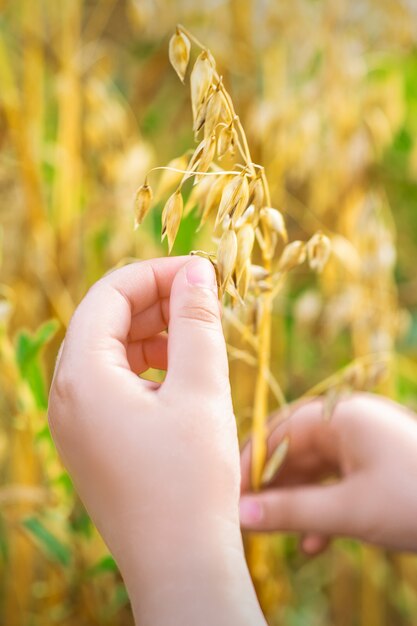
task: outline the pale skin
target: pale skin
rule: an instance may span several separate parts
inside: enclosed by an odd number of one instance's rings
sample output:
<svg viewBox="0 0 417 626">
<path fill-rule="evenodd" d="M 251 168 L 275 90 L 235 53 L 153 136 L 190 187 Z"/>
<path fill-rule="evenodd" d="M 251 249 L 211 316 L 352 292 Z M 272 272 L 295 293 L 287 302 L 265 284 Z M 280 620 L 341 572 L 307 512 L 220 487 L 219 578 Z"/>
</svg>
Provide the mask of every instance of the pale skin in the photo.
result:
<svg viewBox="0 0 417 626">
<path fill-rule="evenodd" d="M 267 491 L 251 495 L 249 485 L 250 445 L 243 448 L 240 471 L 238 441 L 229 385 L 227 359 L 213 268 L 208 261 L 194 256 L 138 262 L 110 273 L 91 288 L 73 316 L 57 362 L 50 395 L 49 422 L 56 446 L 88 511 L 118 563 L 127 586 L 137 625 L 172 625 L 265 626 L 244 557 L 239 518 L 239 496 L 242 489 L 240 520 L 245 528 L 298 532 L 304 534 L 304 549 L 313 553 L 323 548 L 331 535 L 346 535 L 401 549 L 417 549 L 415 480 L 417 476 L 417 425 L 402 407 L 372 396 L 357 396 L 340 404 L 330 424 L 322 423 L 319 400 L 296 409 L 288 420 L 277 427 L 271 422 L 268 450 L 269 455 L 288 431 L 291 437 L 288 459 Z M 146 381 L 140 376 L 151 367 L 168 370 L 161 386 Z M 339 479 L 336 484 L 321 486 L 320 481 L 330 475 Z"/>
<path fill-rule="evenodd" d="M 50 394 L 49 419 L 52 434 L 62 458 L 88 511 L 118 563 L 129 593 L 136 623 L 145 626 L 173 625 L 262 626 L 265 622 L 259 607 L 244 557 L 238 511 L 240 482 L 239 451 L 228 376 L 228 366 L 214 271 L 209 261 L 196 257 L 179 257 L 136 263 L 113 272 L 94 285 L 75 312 L 59 357 Z M 166 381 L 159 387 L 139 377 L 150 367 L 167 369 Z"/>
<path fill-rule="evenodd" d="M 350 537 L 395 550 L 417 551 L 417 416 L 398 404 L 371 394 L 358 393 L 339 403 L 331 420 L 327 422 L 322 419 L 322 403 L 317 399 L 292 408 L 287 420 L 278 415 L 269 424 L 268 451 L 269 456 L 286 434 L 290 436 L 289 452 L 286 459 L 273 480 L 258 494 L 250 493 L 250 444 L 244 447 L 241 457 L 242 476 L 241 523 L 247 530 L 292 532 L 299 534 L 304 552 L 316 554 L 326 547 L 332 536 Z"/>
</svg>

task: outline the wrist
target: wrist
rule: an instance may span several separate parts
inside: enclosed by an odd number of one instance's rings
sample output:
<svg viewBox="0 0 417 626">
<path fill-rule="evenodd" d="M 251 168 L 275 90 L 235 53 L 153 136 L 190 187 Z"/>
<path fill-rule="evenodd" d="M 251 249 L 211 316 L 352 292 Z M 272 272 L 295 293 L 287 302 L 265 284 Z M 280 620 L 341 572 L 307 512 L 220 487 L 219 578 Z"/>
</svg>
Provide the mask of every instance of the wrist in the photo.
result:
<svg viewBox="0 0 417 626">
<path fill-rule="evenodd" d="M 138 550 L 133 546 L 128 558 L 120 567 L 127 586 L 136 622 L 144 626 L 191 624 L 196 626 L 215 623 L 219 626 L 231 626 L 235 624 L 252 626 L 265 624 L 256 596 L 245 559 L 240 531 L 232 524 L 223 525 L 221 530 L 210 528 L 176 533 L 175 541 L 171 532 L 168 538 L 163 537 L 157 542 L 148 542 L 147 546 Z"/>
</svg>

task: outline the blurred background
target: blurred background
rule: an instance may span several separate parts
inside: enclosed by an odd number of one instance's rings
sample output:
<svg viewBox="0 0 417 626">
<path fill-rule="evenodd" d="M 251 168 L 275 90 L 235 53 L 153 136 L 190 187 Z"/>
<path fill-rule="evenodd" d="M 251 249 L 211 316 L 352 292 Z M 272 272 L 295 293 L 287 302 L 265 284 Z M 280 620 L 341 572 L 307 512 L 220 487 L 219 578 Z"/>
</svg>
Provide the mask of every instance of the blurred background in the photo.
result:
<svg viewBox="0 0 417 626">
<path fill-rule="evenodd" d="M 182 86 L 168 62 L 167 45 L 176 23 L 181 22 L 210 48 L 245 127 L 255 160 L 266 167 L 275 206 L 284 212 L 291 238 L 306 239 L 319 229 L 331 237 L 334 254 L 319 279 L 307 270 L 297 270 L 275 303 L 273 360 L 270 368 L 290 401 L 314 388 L 326 392 L 332 402 L 331 389 L 376 388 L 381 392 L 417 410 L 417 3 L 413 0 L 211 0 L 0 0 L 0 623 L 8 626 L 133 624 L 125 590 L 114 563 L 87 516 L 57 458 L 46 423 L 47 394 L 57 351 L 71 314 L 88 287 L 106 271 L 129 260 L 166 255 L 166 246 L 160 244 L 160 202 L 137 231 L 133 230 L 133 196 L 149 167 L 165 164 L 193 145 L 189 89 Z M 324 555 L 310 561 L 299 552 L 295 537 L 259 537 L 252 547 L 253 576 L 270 624 L 280 626 L 414 626 L 417 622 L 417 558 L 387 553 L 349 541 L 336 541 Z M 253 371 L 250 364 L 239 357 L 242 339 L 231 330 L 231 374 L 236 411 L 242 438 L 250 429 Z M 191 212 L 182 224 L 173 254 L 210 247 L 210 227 L 195 235 L 197 217 Z M 369 373 L 364 365 L 370 357 L 380 368 Z"/>
</svg>

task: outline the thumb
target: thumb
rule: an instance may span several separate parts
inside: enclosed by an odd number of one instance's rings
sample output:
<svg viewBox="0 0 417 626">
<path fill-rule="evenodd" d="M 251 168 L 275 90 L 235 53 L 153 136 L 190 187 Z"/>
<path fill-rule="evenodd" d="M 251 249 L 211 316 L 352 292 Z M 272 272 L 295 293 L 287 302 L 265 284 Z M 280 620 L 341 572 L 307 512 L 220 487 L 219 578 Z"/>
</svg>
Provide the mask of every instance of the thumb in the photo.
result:
<svg viewBox="0 0 417 626">
<path fill-rule="evenodd" d="M 320 486 L 311 486 L 283 489 L 270 490 L 256 494 L 242 496 L 240 503 L 240 519 L 242 527 L 249 530 L 264 531 L 282 531 L 326 535 L 338 535 L 350 534 L 348 526 L 349 522 L 349 512 L 346 507 L 352 507 L 352 497 L 348 492 L 346 483 L 342 482 L 335 484 Z"/>
<path fill-rule="evenodd" d="M 216 279 L 213 265 L 207 260 L 197 256 L 192 258 L 177 273 L 172 284 L 170 299 L 170 314 L 168 332 L 168 368 L 165 386 L 172 384 L 176 388 L 190 388 L 205 395 L 212 392 L 218 393 L 225 389 L 229 390 L 228 368 L 226 348 L 221 323 Z"/>
</svg>

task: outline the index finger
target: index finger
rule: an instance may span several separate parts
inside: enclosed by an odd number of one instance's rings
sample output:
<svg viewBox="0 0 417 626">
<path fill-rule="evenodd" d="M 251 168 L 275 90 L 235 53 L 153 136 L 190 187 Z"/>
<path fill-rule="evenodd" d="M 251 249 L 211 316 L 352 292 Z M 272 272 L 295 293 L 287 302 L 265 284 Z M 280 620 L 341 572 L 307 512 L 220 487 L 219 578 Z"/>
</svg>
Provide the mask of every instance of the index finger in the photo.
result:
<svg viewBox="0 0 417 626">
<path fill-rule="evenodd" d="M 131 326 L 132 317 L 147 309 L 157 302 L 169 296 L 173 278 L 189 257 L 178 257 L 154 259 L 147 261 L 133 263 L 108 274 L 92 286 L 74 313 L 68 329 L 63 350 L 66 360 L 70 359 L 75 365 L 81 361 L 85 364 L 93 354 L 95 359 L 100 356 L 113 366 L 130 369 L 126 353 L 126 345 Z"/>
</svg>

